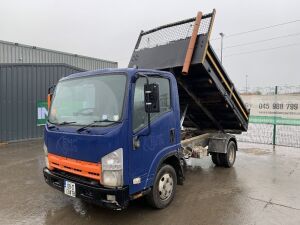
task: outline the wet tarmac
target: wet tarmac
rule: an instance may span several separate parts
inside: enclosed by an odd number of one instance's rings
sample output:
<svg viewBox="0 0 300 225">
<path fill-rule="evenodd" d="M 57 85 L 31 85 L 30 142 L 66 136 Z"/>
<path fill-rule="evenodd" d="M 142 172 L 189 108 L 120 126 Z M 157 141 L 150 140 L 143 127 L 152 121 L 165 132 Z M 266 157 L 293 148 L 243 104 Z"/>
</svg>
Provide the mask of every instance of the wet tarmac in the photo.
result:
<svg viewBox="0 0 300 225">
<path fill-rule="evenodd" d="M 187 172 L 184 186 L 178 186 L 175 198 L 171 205 L 163 210 L 155 210 L 149 207 L 142 198 L 132 202 L 127 210 L 119 211 L 113 211 L 86 203 L 80 200 L 69 197 L 49 187 L 44 181 L 42 171 L 44 164 L 44 159 L 41 141 L 31 141 L 0 145 L 0 169 L 1 177 L 0 182 L 1 186 L 0 197 L 0 224 L 125 224 L 129 225 L 138 224 L 173 224 L 201 224 L 205 225 L 216 224 L 232 225 L 249 224 L 257 225 L 274 224 L 286 225 L 291 224 L 300 225 L 300 149 L 278 147 L 274 152 L 271 146 L 266 146 L 240 143 L 240 150 L 237 155 L 236 165 L 230 169 L 218 168 L 214 166 L 209 157 L 200 160 L 194 160 L 193 164 L 198 166 L 190 168 Z"/>
</svg>

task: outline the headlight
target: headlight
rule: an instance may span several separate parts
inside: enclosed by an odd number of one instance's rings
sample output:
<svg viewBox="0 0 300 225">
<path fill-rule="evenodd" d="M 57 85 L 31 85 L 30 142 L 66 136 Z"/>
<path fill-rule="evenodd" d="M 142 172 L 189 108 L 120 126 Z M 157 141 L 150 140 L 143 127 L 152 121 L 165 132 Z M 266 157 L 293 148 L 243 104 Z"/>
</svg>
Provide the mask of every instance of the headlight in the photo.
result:
<svg viewBox="0 0 300 225">
<path fill-rule="evenodd" d="M 49 170 L 49 165 L 48 154 L 48 150 L 46 144 L 45 146 L 45 142 L 43 146 L 45 161 L 46 166 Z"/>
<path fill-rule="evenodd" d="M 103 157 L 102 156 L 101 162 L 102 170 L 101 183 L 105 186 L 113 187 L 122 186 L 123 184 L 123 149 L 121 148 L 110 153 Z"/>
</svg>

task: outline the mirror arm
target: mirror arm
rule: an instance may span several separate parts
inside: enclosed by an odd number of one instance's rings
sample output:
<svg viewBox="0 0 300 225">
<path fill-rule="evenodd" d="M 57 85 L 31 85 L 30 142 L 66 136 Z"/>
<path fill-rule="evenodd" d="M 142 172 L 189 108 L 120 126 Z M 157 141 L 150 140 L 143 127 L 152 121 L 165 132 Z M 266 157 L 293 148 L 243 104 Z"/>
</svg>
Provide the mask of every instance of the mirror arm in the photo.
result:
<svg viewBox="0 0 300 225">
<path fill-rule="evenodd" d="M 144 136 L 149 136 L 151 133 L 151 120 L 150 113 L 147 113 L 148 119 L 148 132 L 146 134 L 142 134 L 137 136 L 137 139 L 139 139 L 139 137 Z M 138 74 L 138 77 L 145 77 L 146 79 L 147 85 L 149 85 L 149 77 L 147 75 L 143 74 Z"/>
<path fill-rule="evenodd" d="M 145 77 L 146 79 L 147 85 L 149 85 L 149 77 L 147 75 L 143 74 L 140 74 L 140 73 L 136 76 L 141 77 Z"/>
</svg>

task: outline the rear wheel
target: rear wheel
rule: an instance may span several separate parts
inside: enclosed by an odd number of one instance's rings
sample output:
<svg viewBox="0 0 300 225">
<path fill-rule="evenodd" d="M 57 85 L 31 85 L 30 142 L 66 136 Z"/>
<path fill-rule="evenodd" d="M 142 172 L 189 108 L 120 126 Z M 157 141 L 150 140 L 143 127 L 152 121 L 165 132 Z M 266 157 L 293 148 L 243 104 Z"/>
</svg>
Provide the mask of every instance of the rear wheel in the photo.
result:
<svg viewBox="0 0 300 225">
<path fill-rule="evenodd" d="M 221 166 L 220 157 L 219 158 L 220 153 L 211 153 L 211 157 L 213 162 L 216 166 Z"/>
<path fill-rule="evenodd" d="M 227 153 L 225 154 L 220 154 L 220 158 L 222 163 L 222 166 L 229 168 L 233 166 L 235 162 L 236 157 L 236 153 L 237 147 L 235 142 L 234 141 L 230 141 L 227 146 Z"/>
<path fill-rule="evenodd" d="M 176 173 L 173 167 L 169 165 L 163 164 L 159 170 L 156 176 L 151 192 L 147 195 L 147 199 L 150 205 L 154 207 L 155 208 L 160 209 L 164 208 L 169 205 L 172 201 L 174 197 L 176 189 L 177 182 L 177 178 Z"/>
</svg>

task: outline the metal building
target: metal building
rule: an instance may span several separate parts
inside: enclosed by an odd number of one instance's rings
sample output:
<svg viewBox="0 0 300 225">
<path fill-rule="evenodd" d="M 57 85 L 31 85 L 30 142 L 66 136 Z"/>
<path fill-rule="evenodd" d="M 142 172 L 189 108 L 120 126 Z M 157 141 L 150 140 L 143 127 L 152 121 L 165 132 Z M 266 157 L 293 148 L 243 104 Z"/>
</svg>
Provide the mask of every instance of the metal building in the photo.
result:
<svg viewBox="0 0 300 225">
<path fill-rule="evenodd" d="M 0 64 L 0 142 L 28 139 L 42 137 L 44 126 L 37 126 L 37 105 L 39 101 L 45 101 L 47 98 L 47 92 L 48 88 L 57 83 L 59 79 L 70 74 L 83 71 L 82 69 L 79 69 L 69 65 L 63 64 Z"/>
<path fill-rule="evenodd" d="M 22 44 L 3 41 L 0 40 L 0 63 L 64 63 L 69 65 L 87 70 L 92 70 L 106 68 L 115 68 L 118 66 L 117 62 L 110 61 L 89 57 L 73 54 L 52 50 Z"/>
<path fill-rule="evenodd" d="M 48 88 L 57 83 L 59 79 L 70 74 L 82 71 L 106 68 L 115 68 L 118 66 L 117 62 L 110 61 L 52 50 L 10 42 L 0 41 L 0 143 L 4 142 L 42 137 L 43 133 L 43 126 L 38 126 L 39 109 L 38 105 L 46 101 L 47 92 Z"/>
</svg>

